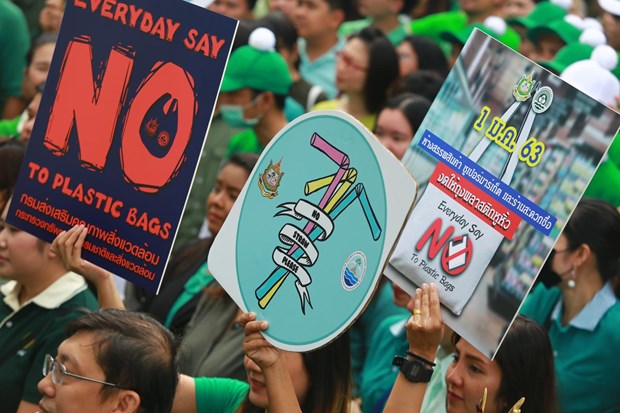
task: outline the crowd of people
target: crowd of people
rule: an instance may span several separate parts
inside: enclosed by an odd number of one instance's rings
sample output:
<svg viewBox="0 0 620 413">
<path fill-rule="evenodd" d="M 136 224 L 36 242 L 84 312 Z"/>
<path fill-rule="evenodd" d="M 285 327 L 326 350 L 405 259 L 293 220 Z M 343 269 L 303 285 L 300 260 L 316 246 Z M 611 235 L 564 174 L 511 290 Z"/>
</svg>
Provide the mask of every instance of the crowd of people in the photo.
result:
<svg viewBox="0 0 620 413">
<path fill-rule="evenodd" d="M 302 354 L 275 349 L 260 333 L 270 327 L 252 313 L 243 313 L 209 272 L 207 256 L 213 242 L 265 146 L 289 122 L 307 112 L 328 108 L 347 112 L 369 129 L 396 158 L 402 159 L 471 31 L 480 29 L 612 108 L 620 108 L 620 0 L 216 0 L 207 8 L 240 21 L 212 121 L 159 295 L 125 284 L 109 272 L 81 258 L 81 249 L 89 233 L 83 225 L 68 229 L 49 244 L 7 223 L 5 219 L 45 86 L 65 6 L 64 0 L 0 0 L 0 231 L 0 413 L 132 412 L 329 413 L 364 412 L 485 413 L 620 413 L 617 377 L 620 365 L 614 351 L 620 344 L 620 140 L 615 140 L 550 255 L 547 266 L 557 277 L 555 285 L 537 284 L 526 299 L 493 361 L 443 324 L 436 285 L 421 285 L 413 297 L 383 278 L 364 313 L 345 334 L 319 350 Z"/>
</svg>

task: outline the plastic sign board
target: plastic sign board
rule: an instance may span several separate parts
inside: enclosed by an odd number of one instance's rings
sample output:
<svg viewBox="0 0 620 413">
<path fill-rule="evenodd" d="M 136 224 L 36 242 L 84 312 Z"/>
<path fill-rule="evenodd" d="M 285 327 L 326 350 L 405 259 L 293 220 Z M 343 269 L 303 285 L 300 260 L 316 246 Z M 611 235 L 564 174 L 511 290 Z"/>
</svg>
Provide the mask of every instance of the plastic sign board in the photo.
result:
<svg viewBox="0 0 620 413">
<path fill-rule="evenodd" d="M 299 117 L 278 133 L 265 149 L 211 248 L 208 260 L 209 270 L 243 311 L 256 311 L 258 318 L 271 322 L 265 335 L 274 345 L 292 351 L 307 351 L 323 346 L 337 337 L 359 316 L 374 293 L 392 247 L 413 204 L 417 189 L 415 181 L 398 160 L 382 146 L 363 125 L 347 114 L 336 111 L 317 111 Z"/>
<path fill-rule="evenodd" d="M 420 184 L 421 194 L 391 258 L 386 274 L 411 295 L 423 281 L 438 284 L 444 321 L 458 333 L 489 357 L 493 357 L 505 333 L 570 215 L 580 198 L 620 125 L 620 115 L 574 88 L 549 72 L 480 31 L 475 31 L 469 39 L 412 142 L 403 162 Z"/>
<path fill-rule="evenodd" d="M 88 235 L 84 248 L 84 258 L 152 291 L 158 290 L 202 149 L 238 22 L 180 0 L 137 0 L 121 1 L 69 0 L 32 135 L 8 216 L 8 222 L 50 242 L 59 232 L 77 224 L 88 225 Z"/>
</svg>

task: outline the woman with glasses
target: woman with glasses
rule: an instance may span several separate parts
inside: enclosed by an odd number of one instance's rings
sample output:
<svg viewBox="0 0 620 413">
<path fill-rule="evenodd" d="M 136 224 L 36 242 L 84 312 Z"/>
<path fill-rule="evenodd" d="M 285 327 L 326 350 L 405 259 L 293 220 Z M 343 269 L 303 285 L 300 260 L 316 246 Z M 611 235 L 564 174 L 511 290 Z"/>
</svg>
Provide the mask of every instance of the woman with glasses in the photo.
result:
<svg viewBox="0 0 620 413">
<path fill-rule="evenodd" d="M 550 257 L 552 270 L 559 276 L 560 282 L 556 287 L 548 288 L 541 283 L 534 288 L 522 306 L 521 313 L 533 318 L 547 329 L 553 348 L 560 403 L 564 413 L 592 412 L 609 413 L 620 411 L 620 395 L 618 384 L 620 365 L 617 350 L 620 346 L 620 303 L 613 291 L 614 281 L 620 272 L 620 213 L 610 205 L 599 200 L 585 198 L 580 201 L 559 238 Z"/>
<path fill-rule="evenodd" d="M 313 110 L 332 109 L 338 109 L 348 113 L 360 121 L 370 130 L 374 129 L 377 114 L 386 102 L 388 86 L 399 76 L 399 63 L 395 49 L 385 35 L 379 29 L 368 27 L 349 37 L 343 49 L 337 53 L 336 70 L 336 83 L 341 95 L 335 100 L 321 102 L 315 106 Z"/>
</svg>

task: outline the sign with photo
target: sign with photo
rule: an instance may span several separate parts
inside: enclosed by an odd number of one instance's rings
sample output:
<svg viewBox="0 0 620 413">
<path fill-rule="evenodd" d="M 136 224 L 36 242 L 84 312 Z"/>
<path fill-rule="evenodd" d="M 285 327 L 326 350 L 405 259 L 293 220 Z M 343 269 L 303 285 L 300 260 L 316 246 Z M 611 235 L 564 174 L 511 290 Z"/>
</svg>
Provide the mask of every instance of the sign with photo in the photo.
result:
<svg viewBox="0 0 620 413">
<path fill-rule="evenodd" d="M 578 202 L 620 125 L 620 115 L 579 91 L 559 78 L 480 31 L 475 31 L 468 41 L 412 142 L 403 162 L 420 184 L 420 196 L 391 259 L 386 274 L 410 294 L 424 281 L 438 284 L 444 320 L 453 329 L 489 357 L 493 357 L 505 333 L 570 215 Z"/>
</svg>

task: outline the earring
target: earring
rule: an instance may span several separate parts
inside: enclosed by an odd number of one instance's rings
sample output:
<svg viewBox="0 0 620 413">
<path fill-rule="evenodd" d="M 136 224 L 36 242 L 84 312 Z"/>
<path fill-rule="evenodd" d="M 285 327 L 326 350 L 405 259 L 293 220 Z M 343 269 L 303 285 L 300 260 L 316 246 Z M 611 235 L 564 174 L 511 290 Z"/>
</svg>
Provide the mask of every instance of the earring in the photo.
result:
<svg viewBox="0 0 620 413">
<path fill-rule="evenodd" d="M 572 278 L 567 281 L 567 284 L 568 288 L 572 289 L 575 288 L 576 284 L 575 277 L 576 279 L 576 267 L 574 264 L 573 267 L 570 273 L 570 274 Z"/>
</svg>

